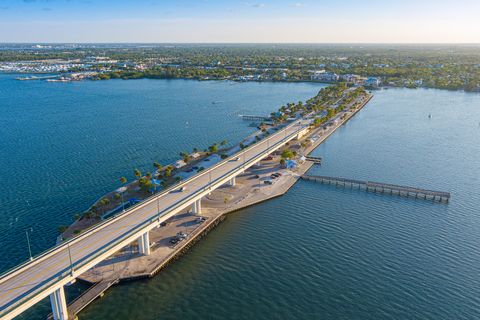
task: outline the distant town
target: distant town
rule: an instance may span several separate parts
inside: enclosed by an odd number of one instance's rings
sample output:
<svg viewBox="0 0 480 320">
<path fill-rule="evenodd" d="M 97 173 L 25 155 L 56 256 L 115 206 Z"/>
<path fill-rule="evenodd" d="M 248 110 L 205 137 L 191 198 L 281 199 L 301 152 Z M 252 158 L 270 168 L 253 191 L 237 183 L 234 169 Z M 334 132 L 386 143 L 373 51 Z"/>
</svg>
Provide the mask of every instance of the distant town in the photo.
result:
<svg viewBox="0 0 480 320">
<path fill-rule="evenodd" d="M 65 82 L 89 79 L 93 80 L 155 78 L 160 79 L 172 79 L 176 78 L 204 80 L 321 82 L 326 83 L 346 82 L 371 88 L 383 86 L 416 88 L 421 87 L 471 91 L 480 91 L 480 48 L 476 46 L 427 47 L 403 46 L 359 46 L 243 45 L 104 45 L 100 47 L 92 45 L 32 45 L 17 47 L 0 46 L 0 72 L 23 73 L 30 75 L 17 77 L 21 80 L 42 80 L 54 82 Z"/>
</svg>

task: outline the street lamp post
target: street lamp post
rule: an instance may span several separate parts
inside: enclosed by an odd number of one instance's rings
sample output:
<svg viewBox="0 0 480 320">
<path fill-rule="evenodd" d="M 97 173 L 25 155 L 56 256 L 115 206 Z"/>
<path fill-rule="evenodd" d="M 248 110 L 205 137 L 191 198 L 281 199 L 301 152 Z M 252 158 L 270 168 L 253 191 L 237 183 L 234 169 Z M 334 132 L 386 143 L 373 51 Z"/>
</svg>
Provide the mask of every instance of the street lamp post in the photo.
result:
<svg viewBox="0 0 480 320">
<path fill-rule="evenodd" d="M 156 200 L 157 204 L 157 211 L 158 215 L 160 213 L 159 206 L 159 198 L 157 195 L 157 202 Z M 154 191 L 156 195 L 156 184 L 154 184 Z"/>
<path fill-rule="evenodd" d="M 124 196 L 124 194 L 123 196 L 124 191 L 123 189 L 121 193 L 120 191 L 122 202 L 122 211 L 125 212 Z"/>
<path fill-rule="evenodd" d="M 70 266 L 70 273 L 73 278 L 73 266 L 71 254 L 70 248 L 70 244 L 68 242 L 67 245 L 68 251 Z"/>
<path fill-rule="evenodd" d="M 28 229 L 26 229 L 25 232 L 26 235 L 28 248 L 30 261 L 32 261 L 33 260 L 31 248 L 29 236 L 29 230 L 32 231 L 34 230 L 31 228 Z"/>
</svg>

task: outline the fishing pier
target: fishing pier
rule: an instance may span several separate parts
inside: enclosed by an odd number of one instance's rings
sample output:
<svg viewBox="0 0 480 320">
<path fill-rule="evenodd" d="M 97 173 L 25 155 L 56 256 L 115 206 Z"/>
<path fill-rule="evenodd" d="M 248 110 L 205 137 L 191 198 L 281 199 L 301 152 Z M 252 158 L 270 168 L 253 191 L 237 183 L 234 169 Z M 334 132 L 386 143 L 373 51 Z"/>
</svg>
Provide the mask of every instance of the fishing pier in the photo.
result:
<svg viewBox="0 0 480 320">
<path fill-rule="evenodd" d="M 310 181 L 320 182 L 318 183 L 347 187 L 362 189 L 368 192 L 373 192 L 394 195 L 418 198 L 421 199 L 443 202 L 449 202 L 450 196 L 449 192 L 436 191 L 412 187 L 376 182 L 358 180 L 345 178 L 311 175 L 303 175 L 302 179 Z"/>
</svg>

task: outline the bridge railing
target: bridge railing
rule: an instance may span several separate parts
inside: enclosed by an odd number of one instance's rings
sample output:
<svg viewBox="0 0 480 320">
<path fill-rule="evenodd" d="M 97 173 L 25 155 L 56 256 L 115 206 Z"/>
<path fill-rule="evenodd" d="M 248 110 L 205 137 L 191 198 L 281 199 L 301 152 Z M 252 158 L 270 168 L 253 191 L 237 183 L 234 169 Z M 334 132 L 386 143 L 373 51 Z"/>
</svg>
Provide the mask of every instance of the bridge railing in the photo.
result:
<svg viewBox="0 0 480 320">
<path fill-rule="evenodd" d="M 76 237 L 58 245 L 51 249 L 43 253 L 33 261 L 29 261 L 7 272 L 0 280 L 3 282 L 22 269 L 40 261 L 48 255 L 52 254 L 61 249 L 67 249 L 67 246 L 87 236 L 98 229 L 114 222 L 140 207 L 148 204 L 167 193 L 205 174 L 232 159 L 247 152 L 251 149 L 276 137 L 284 133 L 284 131 L 299 123 L 299 120 L 290 124 L 281 130 L 263 140 L 251 145 L 240 152 L 193 176 L 188 179 L 174 185 L 160 193 L 150 197 L 146 200 L 139 204 L 130 208 L 126 212 L 112 217 L 100 224 L 89 229 L 84 233 Z M 86 265 L 96 258 L 111 250 L 116 244 L 128 238 L 144 229 L 150 225 L 157 222 L 160 218 L 176 208 L 186 204 L 203 192 L 204 192 L 207 186 L 196 191 L 192 194 L 158 213 L 158 215 L 149 218 L 138 224 L 110 242 L 105 246 L 93 252 L 89 255 L 72 263 L 73 270 L 78 269 Z M 38 290 L 42 288 L 46 289 L 53 286 L 59 281 L 69 276 L 71 272 L 70 265 L 63 270 L 53 275 L 37 286 L 26 292 L 21 296 L 25 299 L 28 295 L 28 300 L 32 299 L 44 291 Z M 304 127 L 300 127 L 299 129 L 270 146 L 260 154 L 249 159 L 243 166 L 248 167 L 253 163 L 257 162 L 272 150 L 278 149 L 287 140 L 295 136 Z M 210 182 L 209 185 L 214 185 L 226 177 L 237 171 L 242 169 L 242 167 L 237 167 Z M 9 307 L 14 304 L 21 305 L 24 301 L 13 300 L 9 304 L 4 305 L 0 315 Z M 38 291 L 33 296 L 30 294 L 34 291 Z"/>
<path fill-rule="evenodd" d="M 220 161 L 214 165 L 188 178 L 177 183 L 158 193 L 152 195 L 140 202 L 130 207 L 123 212 L 114 215 L 105 220 L 86 229 L 80 234 L 70 239 L 56 245 L 49 249 L 34 256 L 32 260 L 26 260 L 25 262 L 6 270 L 0 274 L 0 283 L 4 282 L 11 275 L 25 266 L 34 264 L 49 254 L 50 254 L 61 248 L 65 247 L 68 243 L 72 244 L 84 238 L 93 232 L 127 215 L 131 212 L 148 204 L 154 201 L 175 189 L 177 189 L 199 177 L 205 175 L 214 170 L 218 167 L 229 161 L 233 158 L 240 156 L 252 149 L 253 147 L 258 146 L 258 143 L 265 142 L 271 140 L 296 124 L 299 121 L 295 121 L 285 127 L 281 130 L 256 143 L 254 143 L 233 155 Z"/>
</svg>

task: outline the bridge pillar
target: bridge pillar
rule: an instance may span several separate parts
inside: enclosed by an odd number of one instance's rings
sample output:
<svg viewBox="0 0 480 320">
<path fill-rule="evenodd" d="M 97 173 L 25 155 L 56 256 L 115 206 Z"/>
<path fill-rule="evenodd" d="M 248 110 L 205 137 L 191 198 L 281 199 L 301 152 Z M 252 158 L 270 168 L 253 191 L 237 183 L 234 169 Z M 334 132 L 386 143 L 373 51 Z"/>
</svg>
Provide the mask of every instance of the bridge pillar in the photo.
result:
<svg viewBox="0 0 480 320">
<path fill-rule="evenodd" d="M 193 213 L 196 214 L 201 214 L 201 199 L 196 200 L 193 204 Z"/>
<path fill-rule="evenodd" d="M 150 255 L 150 247 L 149 232 L 147 232 L 138 238 L 138 250 L 140 254 L 145 255 Z"/>
<path fill-rule="evenodd" d="M 236 177 L 233 177 L 233 178 L 229 180 L 228 185 L 231 186 L 235 186 L 236 184 Z"/>
<path fill-rule="evenodd" d="M 50 296 L 53 318 L 55 320 L 68 320 L 68 314 L 66 300 L 63 286 L 53 292 Z"/>
</svg>

